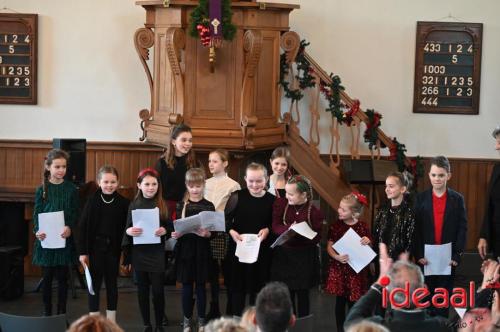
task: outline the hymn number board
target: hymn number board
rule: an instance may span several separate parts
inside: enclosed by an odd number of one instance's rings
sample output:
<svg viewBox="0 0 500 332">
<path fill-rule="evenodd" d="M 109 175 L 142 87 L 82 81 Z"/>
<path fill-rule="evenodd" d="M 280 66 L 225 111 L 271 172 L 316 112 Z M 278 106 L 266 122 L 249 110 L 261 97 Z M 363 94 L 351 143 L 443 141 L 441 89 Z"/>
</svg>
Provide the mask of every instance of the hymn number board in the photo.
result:
<svg viewBox="0 0 500 332">
<path fill-rule="evenodd" d="M 2 14 L 0 16 L 0 104 L 37 104 L 37 14 Z"/>
<path fill-rule="evenodd" d="M 413 113 L 469 114 L 478 114 L 479 108 L 480 76 L 482 40 L 482 24 L 478 23 L 424 22 L 417 22 L 415 74 Z"/>
</svg>

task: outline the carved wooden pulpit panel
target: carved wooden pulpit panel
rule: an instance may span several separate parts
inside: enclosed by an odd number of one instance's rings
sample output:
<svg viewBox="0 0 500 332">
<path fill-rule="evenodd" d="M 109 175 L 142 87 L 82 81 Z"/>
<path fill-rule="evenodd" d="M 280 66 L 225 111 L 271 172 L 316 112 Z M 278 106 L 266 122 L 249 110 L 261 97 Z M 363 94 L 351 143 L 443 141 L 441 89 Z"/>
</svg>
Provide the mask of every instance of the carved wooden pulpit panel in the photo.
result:
<svg viewBox="0 0 500 332">
<path fill-rule="evenodd" d="M 145 27 L 137 30 L 134 39 L 137 51 L 146 73 L 151 93 L 151 105 L 140 112 L 141 123 L 144 133 L 141 139 L 151 143 L 167 146 L 171 127 L 182 121 L 192 127 L 195 147 L 199 149 L 221 147 L 233 150 L 263 149 L 272 147 L 284 142 L 284 127 L 279 120 L 280 115 L 279 72 L 280 35 L 289 29 L 289 12 L 299 6 L 284 4 L 268 4 L 251 1 L 235 1 L 231 2 L 232 22 L 237 28 L 233 41 L 224 40 L 222 47 L 216 50 L 216 60 L 213 66 L 209 60 L 209 49 L 187 33 L 190 20 L 190 14 L 197 5 L 199 1 L 171 0 L 166 7 L 164 1 L 137 1 L 146 11 Z M 150 50 L 154 54 L 149 62 Z"/>
</svg>

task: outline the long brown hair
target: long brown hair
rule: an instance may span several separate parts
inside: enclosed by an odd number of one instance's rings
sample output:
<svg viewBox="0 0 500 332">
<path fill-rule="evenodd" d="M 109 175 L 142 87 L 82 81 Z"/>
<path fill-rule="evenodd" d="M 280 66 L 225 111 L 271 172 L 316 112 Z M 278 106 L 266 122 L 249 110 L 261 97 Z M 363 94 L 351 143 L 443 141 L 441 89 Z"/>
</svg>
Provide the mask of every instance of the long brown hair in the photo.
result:
<svg viewBox="0 0 500 332">
<path fill-rule="evenodd" d="M 181 134 L 185 132 L 192 133 L 192 131 L 190 127 L 184 124 L 179 124 L 173 128 L 171 134 L 170 138 L 169 145 L 166 152 L 163 156 L 168 168 L 173 169 L 175 168 L 176 161 L 174 157 L 175 157 L 175 148 L 171 142 L 176 139 Z M 186 164 L 188 169 L 196 166 L 196 155 L 192 147 L 187 154 Z"/>
<path fill-rule="evenodd" d="M 66 151 L 59 149 L 52 149 L 46 155 L 43 169 L 42 192 L 42 198 L 44 202 L 48 199 L 47 188 L 49 182 L 50 176 L 50 172 L 48 168 L 50 167 L 55 159 L 65 159 L 68 167 L 69 155 Z"/>
<path fill-rule="evenodd" d="M 168 212 L 167 205 L 163 197 L 162 192 L 162 188 L 159 173 L 155 169 L 151 168 L 147 168 L 140 171 L 137 178 L 137 184 L 141 184 L 146 176 L 150 176 L 156 178 L 158 185 L 158 189 L 156 194 L 154 198 L 156 206 L 160 209 L 160 218 L 161 216 L 165 217 L 168 216 Z M 134 202 L 142 196 L 143 196 L 142 192 L 139 188 L 134 199 Z"/>
</svg>

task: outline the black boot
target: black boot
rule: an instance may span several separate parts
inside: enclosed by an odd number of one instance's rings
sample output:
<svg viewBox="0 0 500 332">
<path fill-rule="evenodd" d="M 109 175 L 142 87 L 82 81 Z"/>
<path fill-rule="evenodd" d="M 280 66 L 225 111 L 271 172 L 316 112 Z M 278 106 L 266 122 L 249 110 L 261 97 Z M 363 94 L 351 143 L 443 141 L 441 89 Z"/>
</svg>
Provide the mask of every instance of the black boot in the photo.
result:
<svg viewBox="0 0 500 332">
<path fill-rule="evenodd" d="M 211 302 L 210 305 L 210 309 L 206 317 L 206 320 L 207 322 L 220 317 L 221 315 L 219 308 L 219 303 L 217 302 Z"/>
<path fill-rule="evenodd" d="M 164 332 L 165 330 L 163 326 L 156 326 L 154 331 L 157 332 Z"/>
<path fill-rule="evenodd" d="M 153 332 L 152 326 L 148 325 L 146 326 L 144 326 L 143 332 Z"/>
</svg>

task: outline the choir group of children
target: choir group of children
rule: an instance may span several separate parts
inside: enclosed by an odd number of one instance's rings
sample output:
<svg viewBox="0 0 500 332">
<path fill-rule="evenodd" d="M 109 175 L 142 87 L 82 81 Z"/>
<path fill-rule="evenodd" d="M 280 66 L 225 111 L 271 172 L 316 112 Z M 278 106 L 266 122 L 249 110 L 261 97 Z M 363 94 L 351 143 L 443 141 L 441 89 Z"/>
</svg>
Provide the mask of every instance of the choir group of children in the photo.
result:
<svg viewBox="0 0 500 332">
<path fill-rule="evenodd" d="M 215 150 L 209 154 L 208 165 L 212 177 L 206 180 L 204 171 L 197 161 L 193 150 L 191 128 L 180 124 L 172 131 L 170 147 L 155 167 L 141 170 L 137 179 L 137 194 L 131 203 L 117 192 L 119 181 L 118 173 L 113 166 L 102 166 L 97 174 L 98 191 L 89 198 L 77 222 L 79 202 L 76 186 L 64 179 L 69 155 L 60 150 L 51 150 L 45 159 L 43 184 L 36 192 L 34 219 L 35 242 L 33 263 L 42 267 L 44 315 L 52 315 L 52 281 L 55 276 L 58 283 L 57 313 L 66 313 L 67 281 L 67 266 L 75 263 L 78 254 L 81 264 L 89 267 L 95 295 L 89 295 L 89 310 L 91 314 L 99 314 L 99 292 L 103 279 L 106 285 L 107 317 L 115 321 L 118 295 L 117 286 L 120 258 L 123 251 L 123 265 L 134 271 L 140 311 L 146 331 L 163 331 L 165 304 L 164 288 L 165 260 L 165 240 L 171 238 L 176 240 L 174 252 L 176 279 L 182 286 L 183 331 L 191 331 L 195 323 L 193 312 L 196 303 L 197 324 L 201 331 L 208 320 L 220 316 L 219 299 L 219 275 L 223 274 L 227 292 L 226 314 L 240 316 L 246 304 L 254 305 L 257 292 L 270 280 L 283 281 L 289 288 L 295 313 L 299 317 L 310 315 L 309 290 L 320 282 L 320 265 L 318 248 L 324 215 L 312 202 L 312 185 L 303 175 L 290 175 L 288 148 L 280 147 L 273 152 L 269 163 L 273 172 L 268 178 L 267 167 L 258 163 L 250 163 L 246 168 L 244 189 L 226 174 L 229 159 L 226 150 Z M 425 244 L 452 243 L 452 275 L 429 279 L 433 287 L 452 287 L 454 268 L 458 264 L 465 245 L 466 219 L 464 201 L 460 194 L 447 188 L 446 181 L 452 176 L 447 158 L 439 157 L 432 160 L 429 175 L 433 188 L 418 195 L 414 205 L 408 194 L 410 185 L 406 176 L 398 172 L 387 175 L 385 192 L 389 201 L 375 215 L 373 231 L 359 218 L 368 202 L 364 195 L 354 192 L 342 198 L 338 208 L 338 220 L 330 226 L 326 250 L 331 259 L 325 290 L 337 296 L 335 313 L 338 330 L 342 331 L 347 309 L 367 291 L 369 284 L 369 267 L 357 273 L 348 265 L 349 257 L 334 250 L 332 246 L 351 228 L 361 237 L 361 245 L 370 246 L 376 251 L 379 243 L 386 243 L 391 258 L 396 259 L 403 251 L 411 252 L 422 266 L 428 263 L 423 249 Z M 203 211 L 224 211 L 226 221 L 226 232 L 214 232 L 201 228 L 194 234 L 183 234 L 173 230 L 176 220 L 195 215 Z M 40 213 L 63 211 L 65 226 L 61 236 L 68 239 L 64 248 L 47 250 L 40 245 L 47 235 L 39 230 L 38 217 Z M 134 239 L 144 231 L 133 224 L 133 210 L 159 208 L 160 223 L 154 234 L 162 240 L 154 244 L 134 244 Z M 248 233 L 257 235 L 261 243 L 257 261 L 251 264 L 240 262 L 235 254 L 237 243 Z M 311 239 L 298 235 L 271 250 L 271 243 L 292 226 L 304 221 L 317 235 Z M 206 283 L 210 285 L 210 308 L 206 316 Z M 150 291 L 154 309 L 154 325 L 150 317 Z M 71 239 L 75 227 L 75 240 Z"/>
</svg>

